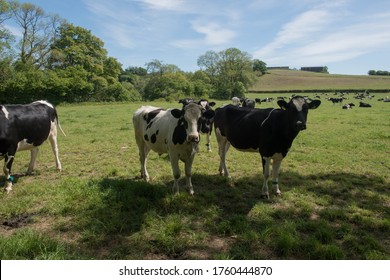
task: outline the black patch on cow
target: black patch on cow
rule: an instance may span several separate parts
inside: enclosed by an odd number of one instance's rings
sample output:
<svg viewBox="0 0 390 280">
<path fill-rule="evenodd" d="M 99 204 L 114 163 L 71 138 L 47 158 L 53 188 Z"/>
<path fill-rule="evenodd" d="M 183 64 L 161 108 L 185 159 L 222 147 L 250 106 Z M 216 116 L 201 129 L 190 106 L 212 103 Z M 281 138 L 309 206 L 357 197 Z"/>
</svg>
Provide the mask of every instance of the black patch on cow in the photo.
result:
<svg viewBox="0 0 390 280">
<path fill-rule="evenodd" d="M 153 122 L 152 120 L 146 127 L 146 129 L 148 129 L 152 126 Z"/>
<path fill-rule="evenodd" d="M 148 125 L 151 121 L 151 120 L 155 118 L 157 114 L 158 115 L 162 109 L 155 109 L 157 110 L 150 111 L 148 114 L 144 115 L 144 119 L 147 123 Z"/>
<path fill-rule="evenodd" d="M 156 143 L 157 139 L 157 136 L 159 132 L 159 131 L 158 129 L 155 133 L 155 135 L 154 133 L 151 137 L 151 143 L 154 143 L 152 144 Z"/>
<path fill-rule="evenodd" d="M 174 144 L 183 144 L 185 141 L 187 137 L 185 126 L 184 127 L 183 121 L 179 120 L 178 123 L 179 124 L 175 127 L 174 132 L 172 138 L 173 145 Z"/>
<path fill-rule="evenodd" d="M 149 141 L 149 138 L 147 134 L 145 134 L 144 137 L 145 141 Z"/>
</svg>

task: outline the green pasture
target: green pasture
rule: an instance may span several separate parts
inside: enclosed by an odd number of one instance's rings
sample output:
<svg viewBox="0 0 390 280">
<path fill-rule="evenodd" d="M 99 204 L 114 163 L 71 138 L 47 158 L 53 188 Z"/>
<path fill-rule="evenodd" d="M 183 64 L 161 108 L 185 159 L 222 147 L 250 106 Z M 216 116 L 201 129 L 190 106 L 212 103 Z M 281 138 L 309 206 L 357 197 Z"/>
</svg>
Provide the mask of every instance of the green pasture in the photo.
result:
<svg viewBox="0 0 390 280">
<path fill-rule="evenodd" d="M 279 180 L 282 197 L 276 197 L 272 191 L 269 200 L 261 198 L 262 179 L 260 157 L 255 153 L 245 153 L 230 149 L 226 160 L 233 180 L 229 181 L 218 174 L 219 160 L 215 135 L 212 135 L 212 152 L 208 154 L 202 138 L 200 150 L 193 165 L 194 197 L 190 196 L 184 187 L 185 181 L 181 181 L 180 195 L 174 196 L 171 189 L 173 183 L 170 164 L 167 156 L 150 152 L 148 166 L 151 182 L 147 184 L 139 179 L 139 160 L 131 119 L 134 112 L 142 103 L 118 103 L 61 105 L 57 107 L 61 124 L 67 136 L 59 135 L 60 158 L 64 169 L 62 173 L 56 172 L 54 158 L 48 142 L 41 147 L 34 176 L 23 176 L 28 166 L 30 152 L 21 152 L 16 155 L 13 171 L 16 176 L 13 193 L 0 195 L 0 259 L 390 259 L 390 103 L 376 101 L 387 94 L 377 94 L 373 100 L 367 101 L 374 107 L 342 110 L 340 105 L 334 105 L 322 97 L 322 105 L 317 109 L 309 112 L 307 129 L 299 134 L 282 166 Z M 166 108 L 180 108 L 179 103 L 150 102 L 149 104 Z M 262 108 L 277 106 L 276 102 L 256 106 Z M 253 94 L 249 97 L 264 97 L 267 95 Z M 217 101 L 217 107 L 229 102 Z M 0 176 L 0 184 L 4 185 L 4 176 Z M 350 97 L 349 102 L 359 103 Z"/>
</svg>

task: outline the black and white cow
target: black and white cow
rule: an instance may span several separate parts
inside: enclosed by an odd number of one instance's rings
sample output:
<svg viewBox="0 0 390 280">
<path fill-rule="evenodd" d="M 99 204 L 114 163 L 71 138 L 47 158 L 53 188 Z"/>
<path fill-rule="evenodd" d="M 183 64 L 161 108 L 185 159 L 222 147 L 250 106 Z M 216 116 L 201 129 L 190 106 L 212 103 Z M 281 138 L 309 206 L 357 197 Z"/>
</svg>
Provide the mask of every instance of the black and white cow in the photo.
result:
<svg viewBox="0 0 390 280">
<path fill-rule="evenodd" d="M 58 121 L 57 113 L 53 105 L 45 101 L 38 101 L 25 105 L 0 105 L 0 159 L 5 159 L 4 172 L 6 178 L 6 182 L 3 190 L 7 192 L 12 191 L 13 179 L 11 175 L 11 170 L 15 155 L 17 151 L 27 150 L 31 150 L 31 158 L 27 172 L 27 174 L 31 174 L 34 169 L 36 160 L 38 153 L 38 147 L 45 141 L 49 139 L 55 158 L 57 169 L 61 171 L 62 167 L 59 159 L 57 139 L 57 125 L 63 133 Z"/>
<path fill-rule="evenodd" d="M 261 156 L 262 160 L 264 180 L 263 185 L 262 194 L 269 199 L 268 186 L 268 180 L 270 176 L 270 162 L 273 161 L 273 173 L 272 184 L 275 186 L 277 195 L 281 194 L 278 184 L 278 176 L 281 163 L 283 159 L 287 154 L 291 146 L 293 141 L 300 131 L 306 129 L 306 124 L 308 109 L 316 109 L 322 102 L 317 100 L 307 103 L 303 97 L 297 96 L 287 102 L 283 100 L 278 100 L 278 105 L 283 109 L 255 109 L 241 108 L 231 105 L 216 109 L 214 121 L 216 135 L 219 148 L 220 164 L 219 170 L 220 174 L 230 177 L 225 160 L 230 144 L 238 150 L 250 152 L 259 152 Z"/>
<path fill-rule="evenodd" d="M 362 107 L 365 108 L 363 107 L 367 108 L 372 107 L 372 105 L 367 103 L 361 102 L 359 102 L 359 107 Z"/>
<path fill-rule="evenodd" d="M 213 118 L 206 118 L 202 116 L 200 122 L 200 131 L 201 133 L 206 135 L 206 145 L 208 152 L 212 151 L 211 147 L 211 143 L 210 139 L 212 131 L 213 123 Z M 179 103 L 183 104 L 183 108 L 190 103 L 195 103 L 201 106 L 205 110 L 212 110 L 212 107 L 215 106 L 216 102 L 210 102 L 206 99 L 201 99 L 198 101 L 196 101 L 190 98 L 185 98 L 180 100 L 179 99 Z"/>
<path fill-rule="evenodd" d="M 253 108 L 255 108 L 255 100 L 244 98 L 242 102 L 242 107 Z"/>
<path fill-rule="evenodd" d="M 186 185 L 192 195 L 194 193 L 191 178 L 191 172 L 193 160 L 198 149 L 200 126 L 200 122 L 202 118 L 213 118 L 215 114 L 213 110 L 204 110 L 201 105 L 194 103 L 190 103 L 181 109 L 170 109 L 166 110 L 151 106 L 143 106 L 134 113 L 133 120 L 136 142 L 139 149 L 141 168 L 141 176 L 145 181 L 149 182 L 149 175 L 146 168 L 147 155 L 151 149 L 159 154 L 168 153 L 170 159 L 174 180 L 173 188 L 176 193 L 180 192 L 178 183 L 181 173 L 179 166 L 179 160 L 184 161 L 185 167 Z"/>
<path fill-rule="evenodd" d="M 356 105 L 353 103 L 347 103 L 343 105 L 342 108 L 343 109 L 351 109 Z"/>
</svg>

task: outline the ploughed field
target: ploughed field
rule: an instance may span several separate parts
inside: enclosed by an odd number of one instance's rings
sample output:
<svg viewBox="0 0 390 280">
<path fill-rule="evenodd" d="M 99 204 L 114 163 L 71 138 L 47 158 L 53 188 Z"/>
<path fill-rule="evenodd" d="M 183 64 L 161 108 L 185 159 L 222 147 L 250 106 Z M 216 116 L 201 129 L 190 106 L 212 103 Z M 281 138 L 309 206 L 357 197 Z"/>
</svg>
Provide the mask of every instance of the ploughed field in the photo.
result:
<svg viewBox="0 0 390 280">
<path fill-rule="evenodd" d="M 270 189 L 270 200 L 261 198 L 262 174 L 259 154 L 239 152 L 231 148 L 227 156 L 227 164 L 232 178 L 231 182 L 218 174 L 219 160 L 215 135 L 212 135 L 212 153 L 207 152 L 203 136 L 200 143 L 200 151 L 193 164 L 193 182 L 195 194 L 193 198 L 184 187 L 185 179 L 181 180 L 180 196 L 172 194 L 173 177 L 169 161 L 166 155 L 149 154 L 148 169 L 151 181 L 146 183 L 139 179 L 139 158 L 131 119 L 135 110 L 146 103 L 61 105 L 57 107 L 60 122 L 68 137 L 59 134 L 58 139 L 63 172 L 56 173 L 54 158 L 48 143 L 40 147 L 35 176 L 23 176 L 28 166 L 30 152 L 18 152 L 12 170 L 16 174 L 13 193 L 0 195 L 0 259 L 390 259 L 390 102 L 377 101 L 389 94 L 375 93 L 375 98 L 363 101 L 371 104 L 372 108 L 358 108 L 359 101 L 350 94 L 342 104 L 352 102 L 358 105 L 349 110 L 341 110 L 341 104 L 334 104 L 321 96 L 322 105 L 317 109 L 309 112 L 306 130 L 301 132 L 295 140 L 289 153 L 282 163 L 279 181 L 282 197 L 277 197 Z M 256 104 L 258 108 L 277 107 L 276 98 L 288 94 L 249 94 L 250 98 L 275 97 L 275 102 Z M 180 108 L 180 103 L 148 102 L 151 105 L 167 108 Z M 217 100 L 217 107 L 231 102 Z M 4 185 L 4 177 L 0 176 L 0 183 Z"/>
</svg>

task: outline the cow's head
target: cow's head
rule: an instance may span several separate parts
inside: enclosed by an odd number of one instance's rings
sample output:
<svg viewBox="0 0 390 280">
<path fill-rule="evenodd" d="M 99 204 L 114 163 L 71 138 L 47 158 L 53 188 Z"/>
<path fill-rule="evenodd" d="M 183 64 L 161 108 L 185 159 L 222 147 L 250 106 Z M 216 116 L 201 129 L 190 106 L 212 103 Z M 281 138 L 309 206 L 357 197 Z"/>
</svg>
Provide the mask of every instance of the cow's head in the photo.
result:
<svg viewBox="0 0 390 280">
<path fill-rule="evenodd" d="M 186 137 L 187 142 L 200 142 L 199 132 L 202 125 L 202 121 L 213 118 L 216 113 L 212 110 L 205 110 L 201 105 L 194 103 L 189 103 L 188 105 L 184 106 L 182 110 L 177 109 L 173 109 L 171 112 L 174 117 L 179 119 L 178 125 L 183 125 L 185 129 Z"/>
<path fill-rule="evenodd" d="M 283 100 L 278 100 L 278 104 L 280 107 L 288 112 L 288 120 L 290 128 L 298 132 L 302 130 L 306 129 L 307 114 L 309 109 L 315 109 L 320 106 L 321 102 L 320 100 L 313 100 L 312 102 L 308 103 L 303 97 L 299 96 L 294 96 L 288 103 Z"/>
</svg>

